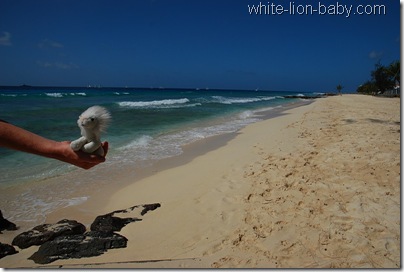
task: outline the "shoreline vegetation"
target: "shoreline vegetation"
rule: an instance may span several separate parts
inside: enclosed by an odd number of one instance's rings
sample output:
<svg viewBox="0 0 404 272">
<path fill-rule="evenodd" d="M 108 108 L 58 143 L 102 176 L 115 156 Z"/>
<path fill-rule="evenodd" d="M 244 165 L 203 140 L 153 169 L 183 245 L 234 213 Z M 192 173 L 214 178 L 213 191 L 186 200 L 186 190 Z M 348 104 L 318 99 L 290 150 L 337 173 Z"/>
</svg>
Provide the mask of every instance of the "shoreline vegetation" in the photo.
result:
<svg viewBox="0 0 404 272">
<path fill-rule="evenodd" d="M 140 222 L 131 222 L 116 233 L 128 239 L 126 248 L 112 249 L 99 256 L 89 258 L 58 260 L 42 267 L 27 259 L 38 250 L 38 246 L 32 246 L 17 253 L 0 259 L 0 267 L 11 268 L 57 267 L 70 268 L 300 268 L 401 268 L 400 257 L 400 99 L 346 94 L 342 96 L 329 96 L 298 107 L 287 107 L 273 117 L 252 124 L 231 135 L 204 140 L 203 144 L 185 147 L 193 150 L 185 152 L 180 163 L 167 160 L 149 169 L 149 173 L 135 182 L 127 179 L 119 189 L 113 183 L 105 190 L 96 194 L 85 203 L 58 210 L 47 216 L 47 223 L 55 223 L 65 218 L 82 222 L 87 228 L 97 215 L 106 214 L 144 203 L 159 203 L 159 209 L 149 214 Z M 3 231 L 1 242 L 10 243 L 16 235 L 27 230 Z"/>
<path fill-rule="evenodd" d="M 396 60 L 388 66 L 382 65 L 380 61 L 375 64 L 375 69 L 370 72 L 371 79 L 360 85 L 357 89 L 357 93 L 383 96 L 394 97 L 400 97 L 401 93 L 400 88 L 400 60 Z"/>
</svg>

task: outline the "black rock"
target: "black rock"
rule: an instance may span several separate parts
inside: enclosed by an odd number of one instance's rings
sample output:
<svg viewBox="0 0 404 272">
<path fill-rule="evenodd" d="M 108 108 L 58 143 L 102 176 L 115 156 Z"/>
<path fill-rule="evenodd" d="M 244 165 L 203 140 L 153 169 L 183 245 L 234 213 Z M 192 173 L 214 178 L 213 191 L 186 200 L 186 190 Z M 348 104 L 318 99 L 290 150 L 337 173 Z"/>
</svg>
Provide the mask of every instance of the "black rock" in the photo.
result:
<svg viewBox="0 0 404 272">
<path fill-rule="evenodd" d="M 59 259 L 78 258 L 96 256 L 100 255 L 110 249 L 126 247 L 128 239 L 114 232 L 119 231 L 128 223 L 142 220 L 135 217 L 129 218 L 122 218 L 113 216 L 118 213 L 135 213 L 142 216 L 148 212 L 156 209 L 162 205 L 158 203 L 153 204 L 137 205 L 124 210 L 115 211 L 111 213 L 97 217 L 91 226 L 91 231 L 85 233 L 85 226 L 73 220 L 62 220 L 55 224 L 46 224 L 38 226 L 29 231 L 22 233 L 13 239 L 12 244 L 22 248 L 26 248 L 32 245 L 40 245 L 39 250 L 29 258 L 35 262 L 41 264 L 47 264 Z"/>
<path fill-rule="evenodd" d="M 114 233 L 99 232 L 95 231 L 91 231 L 81 235 L 60 236 L 51 241 L 46 242 L 40 246 L 38 251 L 28 258 L 32 260 L 36 263 L 43 264 L 50 263 L 56 260 L 63 259 L 89 257 L 101 255 L 109 249 L 126 247 L 127 243 L 127 238 L 118 234 Z"/>
<path fill-rule="evenodd" d="M 125 218 L 115 217 L 114 215 L 119 213 L 123 214 L 132 212 L 136 209 L 140 209 L 140 214 L 141 216 L 145 215 L 148 211 L 153 211 L 162 205 L 158 203 L 151 204 L 137 205 L 128 208 L 123 210 L 119 210 L 103 215 L 98 216 L 91 225 L 90 229 L 93 231 L 112 232 L 116 231 L 120 231 L 123 227 L 132 222 L 141 221 L 141 219 L 135 217 L 131 218 Z"/>
<path fill-rule="evenodd" d="M 65 219 L 60 221 L 55 224 L 45 224 L 34 227 L 33 229 L 22 233 L 18 235 L 13 239 L 12 244 L 22 249 L 27 248 L 33 245 L 40 245 L 59 236 L 66 235 L 83 234 L 86 230 L 84 225 L 74 220 L 69 220 Z"/>
<path fill-rule="evenodd" d="M 17 230 L 17 228 L 15 224 L 9 221 L 3 217 L 1 210 L 0 211 L 0 234 L 2 230 Z"/>
<path fill-rule="evenodd" d="M 6 244 L 4 244 L 0 242 L 0 259 L 8 255 L 12 255 L 18 253 L 13 246 Z"/>
<path fill-rule="evenodd" d="M 147 204 L 143 205 L 143 209 L 141 213 L 142 216 L 145 215 L 148 211 L 152 211 L 162 206 L 161 205 L 160 203 L 155 203 L 153 204 Z"/>
<path fill-rule="evenodd" d="M 141 219 L 133 218 L 121 218 L 112 216 L 112 214 L 107 214 L 105 215 L 97 216 L 93 223 L 92 223 L 90 228 L 92 231 L 96 231 L 110 233 L 116 231 L 120 231 L 123 227 L 132 222 L 141 221 Z"/>
</svg>

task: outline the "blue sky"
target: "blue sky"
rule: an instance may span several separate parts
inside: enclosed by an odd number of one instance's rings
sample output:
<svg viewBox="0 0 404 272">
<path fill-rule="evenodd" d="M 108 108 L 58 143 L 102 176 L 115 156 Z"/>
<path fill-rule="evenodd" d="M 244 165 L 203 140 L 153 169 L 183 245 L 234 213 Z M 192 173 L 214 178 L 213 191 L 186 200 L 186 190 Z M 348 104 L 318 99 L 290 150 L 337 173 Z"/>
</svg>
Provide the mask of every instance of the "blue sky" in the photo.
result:
<svg viewBox="0 0 404 272">
<path fill-rule="evenodd" d="M 370 72 L 379 59 L 384 66 L 400 58 L 400 4 L 398 0 L 361 1 L 335 1 L 283 0 L 267 1 L 245 0 L 210 1 L 174 0 L 120 0 L 116 1 L 68 0 L 0 0 L 0 85 L 77 86 L 97 85 L 110 86 L 201 88 L 250 89 L 290 91 L 334 91 L 337 84 L 343 84 L 345 91 L 355 91 L 357 86 L 370 78 Z M 384 5 L 385 14 L 359 15 L 358 12 L 369 12 L 377 10 L 377 5 Z M 338 5 L 353 5 L 349 16 L 344 8 L 332 9 Z M 311 15 L 307 4 L 316 10 L 321 3 L 323 15 L 315 11 Z M 261 2 L 260 14 L 250 14 L 252 5 L 257 8 Z M 274 15 L 275 7 L 289 11 Z M 295 15 L 289 12 L 290 4 L 295 8 Z"/>
</svg>

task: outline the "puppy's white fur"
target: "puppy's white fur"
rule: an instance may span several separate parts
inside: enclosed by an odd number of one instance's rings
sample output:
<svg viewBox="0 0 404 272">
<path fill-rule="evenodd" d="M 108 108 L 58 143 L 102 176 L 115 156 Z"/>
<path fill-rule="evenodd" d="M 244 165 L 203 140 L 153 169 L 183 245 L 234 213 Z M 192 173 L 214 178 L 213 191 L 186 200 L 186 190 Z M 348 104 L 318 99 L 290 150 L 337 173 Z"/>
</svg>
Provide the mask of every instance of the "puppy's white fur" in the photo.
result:
<svg viewBox="0 0 404 272">
<path fill-rule="evenodd" d="M 97 154 L 101 156 L 104 156 L 104 151 L 101 145 L 101 132 L 105 131 L 111 119 L 111 115 L 104 107 L 98 106 L 92 106 L 82 113 L 78 119 L 77 123 L 81 131 L 82 137 L 76 140 L 71 142 L 70 146 L 74 151 L 83 150 L 84 152 Z"/>
</svg>

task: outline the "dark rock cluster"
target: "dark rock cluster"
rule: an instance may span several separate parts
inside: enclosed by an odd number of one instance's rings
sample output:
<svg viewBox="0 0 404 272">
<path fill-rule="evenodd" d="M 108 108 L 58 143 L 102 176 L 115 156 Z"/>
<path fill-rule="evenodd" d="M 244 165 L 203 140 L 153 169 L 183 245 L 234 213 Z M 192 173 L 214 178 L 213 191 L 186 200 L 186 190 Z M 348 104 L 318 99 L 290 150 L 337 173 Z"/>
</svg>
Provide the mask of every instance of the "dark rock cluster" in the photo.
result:
<svg viewBox="0 0 404 272">
<path fill-rule="evenodd" d="M 33 260 L 35 263 L 44 264 L 50 263 L 59 259 L 79 258 L 97 256 L 102 254 L 110 249 L 117 248 L 123 248 L 127 246 L 127 238 L 116 233 L 96 232 L 90 231 L 83 234 L 79 234 L 60 236 L 46 242 L 40 246 L 38 251 L 33 254 L 29 259 Z"/>
<path fill-rule="evenodd" d="M 18 251 L 16 251 L 14 247 L 8 244 L 6 244 L 0 243 L 0 259 L 8 255 L 12 255 L 18 253 Z"/>
<path fill-rule="evenodd" d="M 0 232 L 1 234 L 3 230 L 7 230 L 11 231 L 13 230 L 17 230 L 17 226 L 13 223 L 3 217 L 1 210 L 0 211 Z M 0 259 L 8 255 L 10 255 L 18 253 L 13 246 L 6 244 L 0 243 Z"/>
<path fill-rule="evenodd" d="M 34 245 L 41 245 L 46 242 L 54 239 L 59 236 L 65 236 L 77 234 L 83 234 L 86 229 L 84 225 L 74 220 L 69 220 L 65 219 L 60 221 L 55 224 L 45 224 L 34 227 L 33 229 L 22 233 L 16 236 L 12 241 L 12 245 L 17 246 L 22 249 L 24 249 Z"/>
<path fill-rule="evenodd" d="M 3 217 L 1 210 L 0 211 L 0 234 L 1 232 L 1 231 L 6 230 L 17 230 L 17 228 L 15 224 L 9 221 Z"/>
<path fill-rule="evenodd" d="M 90 231 L 87 231 L 84 225 L 74 220 L 63 219 L 55 224 L 44 224 L 37 226 L 30 230 L 17 235 L 12 241 L 12 245 L 24 249 L 34 245 L 40 245 L 39 249 L 29 259 L 33 260 L 35 263 L 44 264 L 50 263 L 59 259 L 78 258 L 97 256 L 102 254 L 110 249 L 119 248 L 123 248 L 127 246 L 127 238 L 115 232 L 120 230 L 129 223 L 143 220 L 136 217 L 121 218 L 113 215 L 120 213 L 128 213 L 138 209 L 140 210 L 140 216 L 144 215 L 148 212 L 156 209 L 162 205 L 158 203 L 153 204 L 137 205 L 124 210 L 119 210 L 103 215 L 98 216 L 91 225 Z M 14 247 L 10 245 L 0 243 L 0 258 L 9 255 L 17 253 Z M 17 229 L 14 223 L 9 222 L 7 226 L 11 229 Z M 4 220 L 8 222 L 2 217 L 0 211 L 0 224 Z"/>
</svg>

